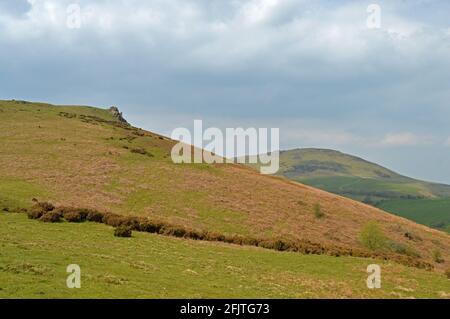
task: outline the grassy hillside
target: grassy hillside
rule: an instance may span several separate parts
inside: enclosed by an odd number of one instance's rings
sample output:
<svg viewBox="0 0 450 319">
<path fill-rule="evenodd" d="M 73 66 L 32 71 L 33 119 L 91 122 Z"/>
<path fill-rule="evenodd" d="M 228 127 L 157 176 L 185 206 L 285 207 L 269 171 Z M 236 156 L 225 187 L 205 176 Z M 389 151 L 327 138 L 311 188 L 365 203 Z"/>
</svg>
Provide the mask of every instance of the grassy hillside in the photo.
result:
<svg viewBox="0 0 450 319">
<path fill-rule="evenodd" d="M 294 180 L 305 181 L 314 186 L 318 185 L 330 191 L 342 193 L 359 200 L 398 199 L 450 197 L 450 186 L 425 182 L 400 175 L 383 167 L 354 156 L 332 150 L 316 149 L 295 149 L 297 150 L 283 151 L 280 155 L 280 174 Z"/>
<path fill-rule="evenodd" d="M 278 174 L 299 182 L 321 189 L 357 200 L 386 210 L 390 212 L 418 222 L 444 230 L 448 230 L 450 226 L 449 220 L 450 212 L 447 205 L 437 204 L 436 199 L 443 198 L 450 198 L 450 186 L 421 181 L 400 175 L 383 167 L 360 158 L 332 150 L 318 149 L 298 149 L 280 152 L 280 170 Z M 441 201 L 448 202 L 448 199 L 444 199 Z M 422 217 L 418 218 L 419 213 Z"/>
<path fill-rule="evenodd" d="M 435 228 L 444 230 L 450 233 L 450 198 L 439 198 L 437 199 L 402 200 L 397 200 L 387 201 L 380 204 L 379 207 L 384 210 L 415 221 L 422 224 Z"/>
<path fill-rule="evenodd" d="M 387 238 L 391 254 L 405 256 L 432 264 L 438 272 L 450 267 L 450 237 L 446 234 L 409 221 L 364 204 L 277 177 L 264 176 L 242 165 L 173 164 L 170 157 L 170 151 L 175 142 L 167 138 L 121 123 L 107 110 L 77 106 L 62 106 L 16 101 L 0 101 L 0 205 L 11 210 L 15 207 L 30 207 L 32 198 L 49 201 L 57 205 L 90 208 L 130 216 L 142 216 L 172 224 L 199 230 L 271 239 L 296 240 L 308 240 L 322 246 L 336 246 L 348 249 L 369 249 L 360 242 L 361 233 L 370 220 L 375 222 Z M 435 262 L 433 256 L 434 251 L 440 251 L 444 260 L 440 263 Z M 320 207 L 321 217 L 317 217 L 317 207 Z"/>
<path fill-rule="evenodd" d="M 135 233 L 132 238 L 114 238 L 111 227 L 93 223 L 71 224 L 67 223 L 49 224 L 28 220 L 24 214 L 0 213 L 0 298 L 202 298 L 343 298 L 450 298 L 450 282 L 441 274 L 398 265 L 390 262 L 349 257 L 340 258 L 273 251 L 262 249 L 179 239 L 143 233 Z M 371 290 L 366 288 L 367 268 L 368 263 L 378 263 L 382 268 L 382 288 Z M 66 284 L 66 266 L 74 263 L 81 266 L 81 289 L 67 289 Z"/>
</svg>

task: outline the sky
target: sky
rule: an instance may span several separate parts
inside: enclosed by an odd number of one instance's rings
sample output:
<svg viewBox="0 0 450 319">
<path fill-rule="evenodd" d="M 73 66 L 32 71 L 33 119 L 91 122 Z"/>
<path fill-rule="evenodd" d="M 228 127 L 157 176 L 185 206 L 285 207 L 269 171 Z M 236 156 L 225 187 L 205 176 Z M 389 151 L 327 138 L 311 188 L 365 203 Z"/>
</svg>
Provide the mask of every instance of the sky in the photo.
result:
<svg viewBox="0 0 450 319">
<path fill-rule="evenodd" d="M 118 106 L 128 121 L 137 126 L 169 136 L 176 127 L 192 128 L 194 119 L 203 119 L 205 127 L 276 127 L 280 129 L 280 144 L 282 149 L 305 147 L 332 148 L 368 159 L 408 176 L 450 184 L 450 1 L 412 0 L 364 1 L 310 0 L 103 0 L 94 1 L 80 0 L 0 0 L 0 99 L 18 99 L 64 104 L 79 104 L 103 107 Z M 371 5 L 376 3 L 376 16 Z"/>
</svg>

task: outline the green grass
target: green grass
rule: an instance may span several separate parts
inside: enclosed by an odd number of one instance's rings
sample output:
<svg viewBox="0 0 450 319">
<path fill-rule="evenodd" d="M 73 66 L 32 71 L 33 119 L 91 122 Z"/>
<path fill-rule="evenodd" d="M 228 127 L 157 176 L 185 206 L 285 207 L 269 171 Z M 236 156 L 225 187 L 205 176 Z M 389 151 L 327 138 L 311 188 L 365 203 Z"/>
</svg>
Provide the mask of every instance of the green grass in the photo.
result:
<svg viewBox="0 0 450 319">
<path fill-rule="evenodd" d="M 113 229 L 104 225 L 91 223 L 73 224 L 67 223 L 47 224 L 27 219 L 24 214 L 0 213 L 0 298 L 163 298 L 224 298 L 327 298 L 331 297 L 382 298 L 448 298 L 450 293 L 450 282 L 441 274 L 406 267 L 390 262 L 358 258 L 318 256 L 276 252 L 262 249 L 179 239 L 144 233 L 134 233 L 132 238 L 117 238 L 113 236 Z M 382 288 L 374 291 L 366 288 L 367 266 L 373 263 L 381 264 L 382 271 Z M 81 268 L 81 289 L 67 289 L 66 284 L 66 267 L 70 264 L 78 264 Z"/>
<path fill-rule="evenodd" d="M 32 204 L 30 200 L 34 197 L 39 197 L 48 196 L 48 192 L 42 188 L 36 183 L 15 178 L 7 177 L 0 177 L 0 210 L 4 207 L 28 207 Z"/>
<path fill-rule="evenodd" d="M 361 199 L 366 196 L 383 197 L 400 197 L 405 195 L 416 196 L 420 196 L 421 189 L 419 185 L 404 182 L 392 183 L 385 181 L 366 178 L 342 176 L 333 176 L 331 177 L 303 178 L 298 180 L 302 182 L 302 183 L 334 193 L 347 195 L 349 197 L 356 199 Z"/>
<path fill-rule="evenodd" d="M 229 210 L 212 210 L 205 209 L 198 211 L 199 219 L 206 229 L 215 224 L 219 220 L 219 224 L 216 228 L 218 232 L 226 234 L 234 234 L 249 235 L 249 233 L 245 226 L 246 214 L 240 212 Z"/>
<path fill-rule="evenodd" d="M 379 207 L 384 210 L 428 226 L 441 229 L 450 232 L 450 198 L 445 198 L 441 199 L 431 199 L 409 200 L 397 200 L 385 201 L 380 204 Z"/>
</svg>

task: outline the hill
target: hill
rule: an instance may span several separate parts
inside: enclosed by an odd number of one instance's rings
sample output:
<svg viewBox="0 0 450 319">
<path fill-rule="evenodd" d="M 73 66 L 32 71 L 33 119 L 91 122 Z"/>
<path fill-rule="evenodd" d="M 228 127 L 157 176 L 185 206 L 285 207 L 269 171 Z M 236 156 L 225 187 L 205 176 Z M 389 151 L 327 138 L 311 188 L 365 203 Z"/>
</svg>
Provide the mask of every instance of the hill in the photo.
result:
<svg viewBox="0 0 450 319">
<path fill-rule="evenodd" d="M 324 149 L 296 149 L 280 152 L 280 170 L 277 174 L 299 182 L 375 206 L 404 217 L 429 226 L 450 231 L 450 186 L 446 185 L 426 182 L 403 176 L 383 167 L 360 158 L 337 151 Z"/>
<path fill-rule="evenodd" d="M 237 235 L 247 238 L 261 238 L 278 242 L 301 241 L 319 247 L 323 254 L 354 254 L 361 251 L 372 257 L 370 249 L 361 242 L 360 237 L 369 222 L 375 223 L 387 239 L 388 246 L 377 256 L 395 261 L 416 261 L 431 265 L 439 273 L 450 266 L 450 239 L 448 235 L 355 201 L 281 178 L 264 176 L 245 166 L 230 164 L 172 164 L 170 152 L 175 142 L 165 137 L 136 128 L 120 120 L 114 112 L 98 108 L 79 106 L 60 106 L 19 101 L 0 101 L 0 205 L 7 211 L 17 211 L 21 208 L 31 208 L 33 197 L 59 206 L 87 208 L 128 216 L 139 216 L 186 228 L 226 235 Z M 20 229 L 30 228 L 33 233 L 41 228 L 48 232 L 55 230 L 54 236 L 67 227 L 66 223 L 42 226 L 38 221 L 5 220 L 9 223 L 23 223 Z M 14 249 L 5 253 L 1 251 L 2 270 L 18 267 Z M 8 227 L 7 234 L 3 235 L 4 245 L 8 245 L 9 239 L 16 242 Z M 105 225 L 87 226 L 82 230 L 99 229 Z M 138 234 L 136 238 L 146 237 L 151 242 L 154 235 Z M 442 259 L 436 262 L 434 252 L 440 252 Z M 17 239 L 18 244 L 29 242 L 27 238 Z M 139 252 L 132 250 L 131 254 L 139 260 Z M 264 249 L 265 256 L 278 256 Z M 65 243 L 73 239 L 73 235 L 64 238 Z M 322 256 L 331 262 L 337 258 Z M 322 216 L 317 218 L 317 209 L 321 210 Z M 220 243 L 207 243 L 216 247 Z M 145 243 L 134 243 L 140 247 Z"/>
</svg>

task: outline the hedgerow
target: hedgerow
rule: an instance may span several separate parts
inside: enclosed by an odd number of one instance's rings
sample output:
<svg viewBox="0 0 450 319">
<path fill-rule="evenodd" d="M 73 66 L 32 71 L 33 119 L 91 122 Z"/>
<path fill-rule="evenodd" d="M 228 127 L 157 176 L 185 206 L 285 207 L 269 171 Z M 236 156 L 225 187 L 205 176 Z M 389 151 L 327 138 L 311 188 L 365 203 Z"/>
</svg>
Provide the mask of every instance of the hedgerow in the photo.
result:
<svg viewBox="0 0 450 319">
<path fill-rule="evenodd" d="M 239 245 L 253 246 L 280 251 L 296 252 L 304 254 L 311 254 L 335 256 L 350 256 L 368 258 L 380 258 L 386 260 L 393 260 L 406 265 L 426 269 L 433 269 L 432 265 L 420 259 L 412 253 L 403 255 L 387 250 L 380 250 L 385 244 L 385 238 L 376 226 L 372 224 L 366 225 L 361 234 L 360 239 L 366 249 L 353 248 L 304 240 L 297 240 L 282 238 L 257 238 L 234 234 L 227 234 L 193 229 L 185 226 L 174 225 L 161 221 L 148 218 L 122 215 L 100 212 L 95 210 L 82 208 L 60 207 L 56 208 L 48 203 L 37 203 L 28 213 L 28 218 L 60 221 L 56 216 L 70 222 L 81 222 L 86 221 L 102 223 L 115 228 L 114 236 L 125 237 L 130 237 L 132 231 L 145 232 L 194 240 L 200 240 L 222 242 Z M 396 249 L 400 253 L 405 249 L 400 249 Z"/>
</svg>

